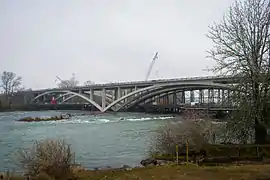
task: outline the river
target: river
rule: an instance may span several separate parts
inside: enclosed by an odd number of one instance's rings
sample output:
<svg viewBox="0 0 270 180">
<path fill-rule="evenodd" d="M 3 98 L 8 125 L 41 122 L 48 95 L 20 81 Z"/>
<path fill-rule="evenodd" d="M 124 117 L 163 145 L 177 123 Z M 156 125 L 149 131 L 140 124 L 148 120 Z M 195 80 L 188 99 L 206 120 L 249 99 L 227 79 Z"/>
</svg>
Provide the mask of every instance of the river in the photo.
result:
<svg viewBox="0 0 270 180">
<path fill-rule="evenodd" d="M 124 165 L 135 166 L 139 165 L 140 161 L 147 156 L 147 152 L 156 129 L 167 121 L 173 117 L 169 115 L 154 115 L 138 113 L 111 113 L 96 115 L 88 115 L 80 116 L 81 112 L 71 112 L 71 114 L 77 114 L 77 115 L 68 120 L 44 122 L 33 122 L 29 123 L 23 122 L 18 122 L 15 120 L 25 117 L 32 116 L 30 117 L 51 116 L 58 115 L 62 113 L 58 111 L 40 111 L 38 112 L 8 112 L 0 113 L 0 172 L 9 169 L 13 169 L 17 170 L 18 167 L 15 165 L 13 153 L 19 148 L 25 147 L 23 148 L 31 147 L 34 141 L 47 138 L 52 139 L 63 139 L 72 145 L 72 149 L 76 154 L 76 161 L 84 167 L 89 169 L 109 166 L 114 167 L 120 167 Z"/>
</svg>

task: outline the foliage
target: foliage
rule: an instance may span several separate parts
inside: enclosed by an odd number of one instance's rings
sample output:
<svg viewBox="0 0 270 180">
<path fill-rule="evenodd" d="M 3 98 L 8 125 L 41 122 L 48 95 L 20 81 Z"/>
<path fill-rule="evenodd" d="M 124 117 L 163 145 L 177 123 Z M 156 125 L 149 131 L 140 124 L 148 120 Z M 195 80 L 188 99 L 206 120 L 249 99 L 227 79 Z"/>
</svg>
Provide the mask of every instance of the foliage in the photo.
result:
<svg viewBox="0 0 270 180">
<path fill-rule="evenodd" d="M 27 174 L 31 177 L 35 177 L 39 175 L 46 174 L 51 177 L 57 179 L 66 178 L 72 176 L 72 166 L 73 154 L 71 148 L 69 144 L 62 140 L 46 140 L 42 141 L 36 141 L 31 149 L 22 149 L 18 150 L 15 157 L 17 158 L 16 161 L 20 166 L 26 170 Z"/>
<path fill-rule="evenodd" d="M 240 83 L 236 85 L 233 85 L 234 91 L 231 99 L 239 106 L 240 110 L 232 116 L 232 120 L 227 125 L 235 131 L 237 131 L 236 136 L 242 141 L 246 141 L 252 132 L 254 132 L 255 143 L 266 143 L 266 129 L 269 123 L 269 114 L 268 114 L 270 95 L 269 91 L 270 75 L 270 33 L 269 29 L 270 25 L 270 2 L 266 0 L 249 0 L 241 1 L 237 0 L 234 5 L 230 7 L 228 12 L 220 23 L 216 23 L 210 27 L 208 37 L 213 41 L 214 45 L 212 49 L 209 52 L 210 57 L 217 63 L 213 70 L 215 72 L 221 74 L 232 75 L 240 78 Z"/>
<path fill-rule="evenodd" d="M 6 95 L 10 95 L 19 90 L 20 90 L 20 89 L 22 82 L 22 78 L 17 76 L 16 75 L 15 73 L 11 72 L 4 71 L 1 76 L 1 82 L 2 80 L 1 87 L 3 88 L 5 96 Z"/>
</svg>

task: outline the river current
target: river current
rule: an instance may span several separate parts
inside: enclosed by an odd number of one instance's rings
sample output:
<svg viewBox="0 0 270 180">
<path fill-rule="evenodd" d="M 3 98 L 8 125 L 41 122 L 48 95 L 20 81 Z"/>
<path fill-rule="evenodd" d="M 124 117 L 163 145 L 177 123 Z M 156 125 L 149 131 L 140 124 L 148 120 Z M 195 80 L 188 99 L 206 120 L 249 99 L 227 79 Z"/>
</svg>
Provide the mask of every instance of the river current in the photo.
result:
<svg viewBox="0 0 270 180">
<path fill-rule="evenodd" d="M 23 122 L 17 122 L 18 119 L 31 116 L 31 117 L 50 116 L 60 115 L 63 112 L 55 111 L 40 111 L 38 112 L 8 112 L 0 113 L 0 172 L 9 169 L 17 169 L 13 154 L 19 148 L 26 148 L 31 147 L 35 140 L 46 139 L 63 139 L 72 145 L 72 149 L 76 154 L 76 162 L 82 164 L 83 167 L 91 169 L 109 166 L 114 167 L 120 167 L 124 165 L 135 166 L 139 165 L 140 161 L 147 156 L 147 152 L 156 129 L 165 123 L 168 119 L 172 119 L 173 117 L 169 115 L 164 116 L 160 115 L 154 115 L 138 113 L 111 113 L 95 115 L 79 115 L 83 112 L 69 112 L 72 114 L 78 114 L 67 120 L 44 122 L 33 122 L 29 123 Z"/>
</svg>

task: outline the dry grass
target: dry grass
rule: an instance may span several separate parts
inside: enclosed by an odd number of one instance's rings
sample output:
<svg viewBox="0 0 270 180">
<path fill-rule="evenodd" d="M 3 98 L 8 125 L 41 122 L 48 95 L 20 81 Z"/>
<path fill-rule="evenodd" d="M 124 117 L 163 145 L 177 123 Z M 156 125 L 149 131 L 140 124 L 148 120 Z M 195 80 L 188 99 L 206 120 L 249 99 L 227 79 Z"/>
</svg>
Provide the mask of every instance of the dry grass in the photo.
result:
<svg viewBox="0 0 270 180">
<path fill-rule="evenodd" d="M 130 171 L 120 170 L 113 170 L 91 171 L 82 171 L 77 174 L 81 180 L 136 180 L 197 180 L 257 180 L 270 180 L 270 165 L 245 165 L 243 166 L 239 166 L 217 167 L 208 167 L 186 166 L 163 166 L 144 168 L 140 168 L 134 169 Z"/>
</svg>

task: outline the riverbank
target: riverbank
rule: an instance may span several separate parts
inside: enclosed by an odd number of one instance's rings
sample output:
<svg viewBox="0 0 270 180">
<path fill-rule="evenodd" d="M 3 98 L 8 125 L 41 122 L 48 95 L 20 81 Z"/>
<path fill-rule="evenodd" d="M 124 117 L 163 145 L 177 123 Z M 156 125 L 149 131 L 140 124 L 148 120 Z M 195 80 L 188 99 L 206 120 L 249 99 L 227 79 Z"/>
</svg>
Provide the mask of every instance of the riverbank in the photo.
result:
<svg viewBox="0 0 270 180">
<path fill-rule="evenodd" d="M 143 168 L 135 168 L 131 170 L 110 170 L 92 171 L 82 170 L 76 173 L 79 179 L 86 180 L 97 180 L 101 179 L 114 180 L 131 180 L 135 179 L 148 180 L 209 180 L 226 180 L 230 179 L 233 180 L 248 179 L 246 180 L 266 179 L 266 178 L 270 179 L 270 172 L 269 174 L 270 165 L 254 165 L 232 166 L 210 167 L 203 167 L 191 165 L 184 165 L 180 166 L 174 165 L 169 166 L 163 166 Z"/>
<path fill-rule="evenodd" d="M 270 172 L 269 174 L 270 165 L 249 165 L 235 166 L 233 165 L 229 166 L 207 167 L 203 167 L 192 165 L 170 165 L 166 166 L 162 166 L 142 168 L 124 169 L 97 170 L 76 170 L 74 175 L 74 179 L 81 180 L 98 180 L 102 179 L 111 180 L 133 180 L 137 179 L 144 180 L 229 180 L 227 179 L 236 180 L 265 180 L 270 179 Z M 24 177 L 15 177 L 10 179 L 24 180 Z M 51 180 L 48 178 L 40 178 L 42 179 Z"/>
</svg>

